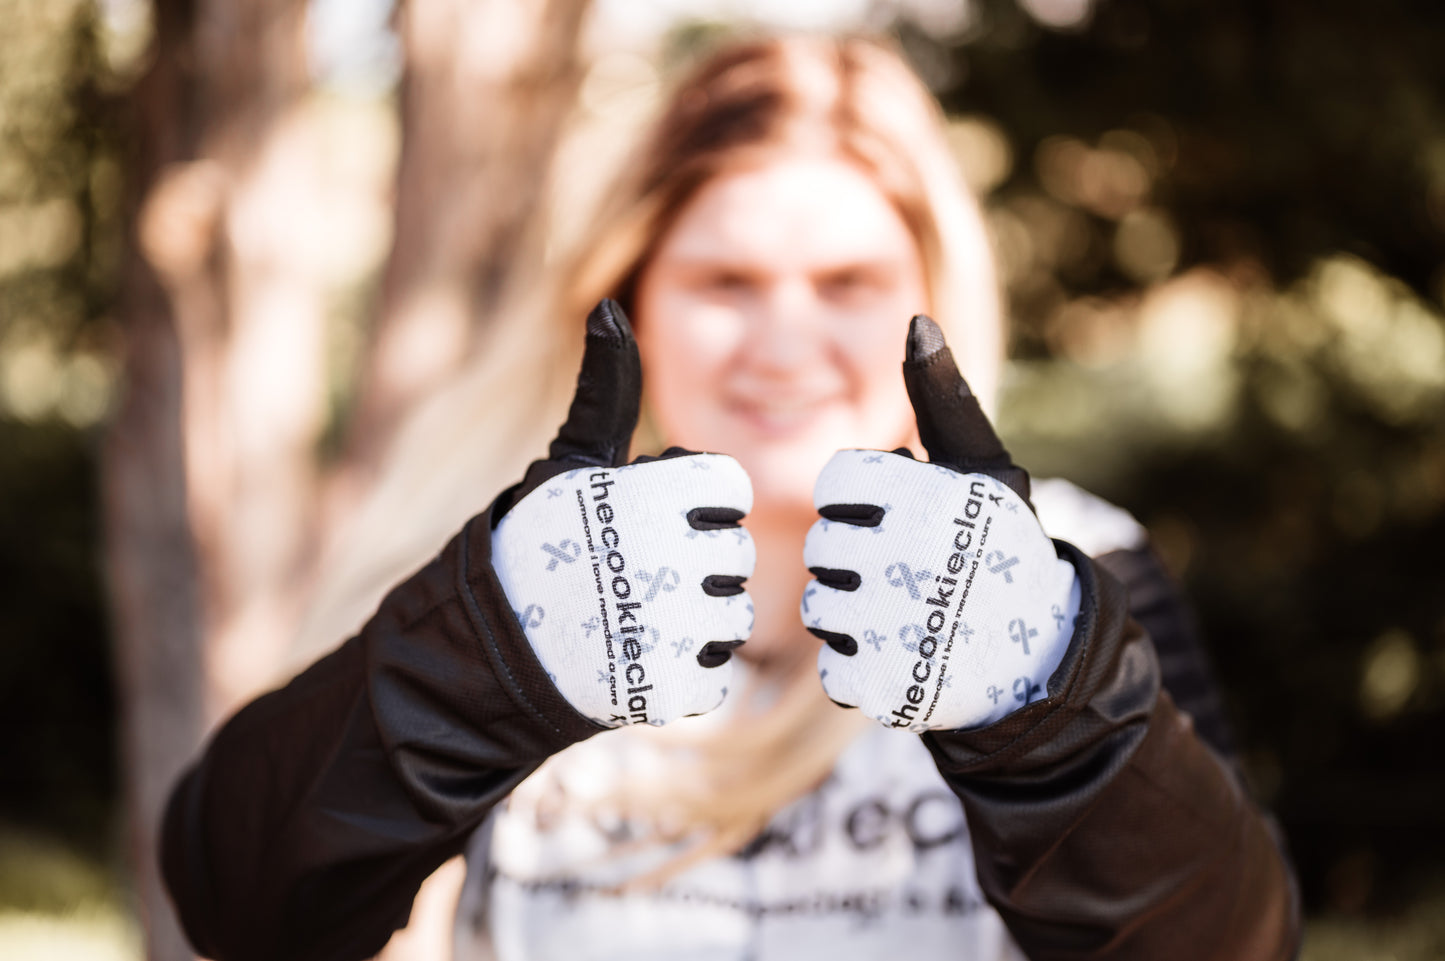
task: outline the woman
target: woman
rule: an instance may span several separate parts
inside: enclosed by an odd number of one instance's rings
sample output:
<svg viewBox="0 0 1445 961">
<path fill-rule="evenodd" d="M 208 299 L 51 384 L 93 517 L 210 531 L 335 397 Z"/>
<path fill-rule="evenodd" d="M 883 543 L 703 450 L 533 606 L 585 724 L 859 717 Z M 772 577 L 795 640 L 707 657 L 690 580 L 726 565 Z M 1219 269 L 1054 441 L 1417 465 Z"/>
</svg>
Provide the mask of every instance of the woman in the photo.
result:
<svg viewBox="0 0 1445 961">
<path fill-rule="evenodd" d="M 996 281 L 977 208 L 956 182 L 935 106 L 894 54 L 870 42 L 785 39 L 739 45 L 714 56 L 681 86 L 565 270 L 546 323 L 503 328 L 474 377 L 428 411 L 373 515 L 434 544 L 520 469 L 559 420 L 572 386 L 550 372 L 577 369 L 578 321 L 599 297 L 614 296 L 635 320 L 651 431 L 662 442 L 735 457 L 680 454 L 625 468 L 637 380 L 626 319 L 606 304 L 592 313 L 578 395 L 553 448 L 420 572 L 393 590 L 356 638 L 229 722 L 174 794 L 163 859 L 186 928 L 200 950 L 222 958 L 363 958 L 380 949 L 430 870 L 471 843 L 462 932 L 507 958 L 524 957 L 1289 957 L 1298 938 L 1289 875 L 1258 813 L 1159 686 L 1159 675 L 1213 729 L 1217 718 L 1179 608 L 1128 518 L 1067 488 L 1031 492 L 971 399 L 964 405 L 942 333 L 913 314 L 936 315 L 975 390 L 987 398 L 996 379 L 1001 340 Z M 965 665 L 946 682 L 927 598 L 956 603 L 943 578 L 974 559 L 998 571 L 983 599 L 1039 576 L 1038 610 L 1006 622 L 1030 665 L 964 710 Z M 970 546 L 970 501 L 930 519 L 934 477 L 1021 510 L 997 515 L 998 561 Z M 854 534 L 906 550 L 957 520 L 957 551 L 945 562 L 866 568 L 867 557 L 837 546 Z M 343 582 L 394 581 L 402 549 L 365 545 Z M 891 488 L 854 499 L 867 460 L 887 466 Z M 876 684 L 886 657 L 902 658 L 919 689 Z M 859 602 L 867 617 L 911 599 L 921 623 L 858 621 Z M 629 562 L 623 508 L 651 513 Z M 921 443 L 938 469 L 873 452 Z M 621 652 L 601 666 L 577 654 L 603 636 Z M 673 540 L 646 555 L 668 516 L 687 516 Z M 658 562 L 697 551 L 687 579 Z M 418 490 L 444 504 L 413 525 Z M 1028 505 L 1050 532 L 1089 551 L 1047 545 Z M 448 435 L 460 458 L 442 466 L 433 455 Z M 635 623 L 644 590 L 657 621 Z M 815 480 L 826 520 L 813 536 Z M 1099 564 L 1131 583 L 1129 600 Z"/>
</svg>

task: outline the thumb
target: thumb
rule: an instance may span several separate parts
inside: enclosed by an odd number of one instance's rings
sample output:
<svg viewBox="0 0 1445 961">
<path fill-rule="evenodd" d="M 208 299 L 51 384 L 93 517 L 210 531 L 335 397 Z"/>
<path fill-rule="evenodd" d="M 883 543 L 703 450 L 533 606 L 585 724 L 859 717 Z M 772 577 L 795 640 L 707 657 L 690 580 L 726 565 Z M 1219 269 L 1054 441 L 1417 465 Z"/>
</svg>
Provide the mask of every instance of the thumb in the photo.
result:
<svg viewBox="0 0 1445 961">
<path fill-rule="evenodd" d="M 906 389 L 914 410 L 920 438 L 931 462 L 944 465 L 964 473 L 982 473 L 1001 480 L 1029 503 L 1030 489 L 1028 474 L 1015 465 L 957 367 L 940 328 L 931 318 L 920 314 L 912 318 L 908 334 L 903 372 Z"/>
<path fill-rule="evenodd" d="M 640 408 L 641 363 L 630 325 L 620 306 L 612 300 L 602 300 L 587 318 L 584 354 L 571 407 L 567 417 L 549 447 L 548 459 L 531 462 L 520 482 L 499 494 L 492 508 L 493 526 L 516 504 L 554 476 L 581 466 L 620 466 L 625 462 Z"/>
<path fill-rule="evenodd" d="M 641 365 L 637 347 L 629 322 L 620 305 L 610 299 L 603 299 L 593 310 L 587 320 L 584 354 L 573 400 L 567 417 L 549 448 L 549 459 L 600 466 L 619 466 L 625 462 L 639 413 L 641 389 Z"/>
</svg>

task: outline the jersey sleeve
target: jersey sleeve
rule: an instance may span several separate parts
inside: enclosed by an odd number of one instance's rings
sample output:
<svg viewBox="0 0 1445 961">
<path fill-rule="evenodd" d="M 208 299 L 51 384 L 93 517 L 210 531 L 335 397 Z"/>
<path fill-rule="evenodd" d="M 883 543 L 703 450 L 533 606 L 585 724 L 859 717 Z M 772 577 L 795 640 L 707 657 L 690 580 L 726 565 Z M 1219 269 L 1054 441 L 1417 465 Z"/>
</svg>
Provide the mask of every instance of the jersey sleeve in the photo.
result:
<svg viewBox="0 0 1445 961">
<path fill-rule="evenodd" d="M 1048 683 L 1047 696 L 987 728 L 923 735 L 941 772 L 966 809 L 981 885 L 1028 957 L 1040 959 L 1287 959 L 1295 956 L 1300 938 L 1299 907 L 1291 872 L 1267 820 L 1245 791 L 1231 766 L 1204 741 L 1161 683 L 1160 660 L 1146 630 L 1130 613 L 1127 591 L 1116 579 L 1072 544 L 1057 542 L 1060 555 L 1075 565 L 1083 592 L 1080 613 L 1065 659 Z"/>
<path fill-rule="evenodd" d="M 280 689 L 254 700 L 226 723 L 173 791 L 163 826 L 161 858 L 164 878 L 194 948 L 219 961 L 324 961 L 370 958 L 408 918 L 417 887 L 438 865 L 462 850 L 469 835 L 497 802 L 550 755 L 603 729 L 574 711 L 548 679 L 511 611 L 490 564 L 490 513 L 475 517 L 430 564 L 391 591 L 360 633 Z"/>
</svg>

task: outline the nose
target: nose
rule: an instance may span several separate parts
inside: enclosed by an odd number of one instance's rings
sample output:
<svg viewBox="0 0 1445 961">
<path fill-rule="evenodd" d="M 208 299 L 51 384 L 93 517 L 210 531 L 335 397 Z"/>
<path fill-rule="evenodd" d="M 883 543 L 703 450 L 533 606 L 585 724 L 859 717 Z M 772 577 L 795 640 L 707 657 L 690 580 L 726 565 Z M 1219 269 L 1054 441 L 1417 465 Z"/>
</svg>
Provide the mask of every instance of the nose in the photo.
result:
<svg viewBox="0 0 1445 961">
<path fill-rule="evenodd" d="M 747 363 L 757 372 L 778 376 L 791 376 L 804 370 L 817 359 L 822 347 L 823 332 L 820 322 L 819 301 L 813 286 L 806 278 L 785 277 L 768 284 L 753 301 L 745 350 Z"/>
</svg>

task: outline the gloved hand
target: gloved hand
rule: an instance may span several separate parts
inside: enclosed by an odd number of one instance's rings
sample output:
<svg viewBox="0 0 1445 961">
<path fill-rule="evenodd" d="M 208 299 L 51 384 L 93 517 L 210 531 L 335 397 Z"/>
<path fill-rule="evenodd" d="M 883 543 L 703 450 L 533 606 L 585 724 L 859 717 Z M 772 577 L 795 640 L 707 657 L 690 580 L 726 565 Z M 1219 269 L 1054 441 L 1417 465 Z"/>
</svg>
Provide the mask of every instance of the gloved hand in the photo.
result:
<svg viewBox="0 0 1445 961">
<path fill-rule="evenodd" d="M 903 375 L 930 464 L 916 461 L 906 452 L 840 451 L 826 464 L 815 485 L 815 504 L 822 518 L 809 532 L 803 556 L 816 579 L 806 588 L 801 611 L 806 627 L 826 642 L 819 655 L 819 672 L 827 695 L 840 705 L 857 707 L 887 726 L 915 731 L 960 729 L 988 724 L 1043 696 L 1072 634 L 1081 594 L 1072 565 L 1059 558 L 1030 506 L 1028 474 L 1014 465 L 960 374 L 938 326 L 920 315 L 910 325 Z"/>
<path fill-rule="evenodd" d="M 636 344 L 620 306 L 607 299 L 588 317 L 585 353 L 569 415 L 549 449 L 549 458 L 531 464 L 522 483 L 499 499 L 495 513 L 502 516 L 492 535 L 493 565 L 506 596 L 537 657 L 560 692 L 578 712 L 604 725 L 659 724 L 719 707 L 731 679 L 730 653 L 751 634 L 753 606 L 742 584 L 754 569 L 755 551 L 750 535 L 737 523 L 752 506 L 751 482 L 733 457 L 673 449 L 658 458 L 644 457 L 624 466 L 640 403 L 641 369 Z"/>
</svg>

